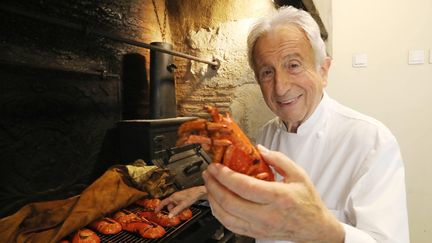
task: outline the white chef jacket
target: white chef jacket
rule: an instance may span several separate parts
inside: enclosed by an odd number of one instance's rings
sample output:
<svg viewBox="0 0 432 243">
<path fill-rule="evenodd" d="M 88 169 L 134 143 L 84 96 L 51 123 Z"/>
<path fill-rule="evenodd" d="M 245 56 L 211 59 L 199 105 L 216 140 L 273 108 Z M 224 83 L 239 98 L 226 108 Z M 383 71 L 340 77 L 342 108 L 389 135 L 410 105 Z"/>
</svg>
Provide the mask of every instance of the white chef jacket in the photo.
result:
<svg viewBox="0 0 432 243">
<path fill-rule="evenodd" d="M 276 117 L 263 126 L 256 141 L 269 149 L 279 151 L 286 155 L 307 172 L 328 209 L 337 217 L 344 227 L 346 243 L 360 243 L 379 242 L 404 243 L 409 242 L 409 232 L 406 202 L 405 179 L 404 167 L 397 141 L 390 131 L 379 121 L 341 105 L 324 93 L 323 98 L 312 115 L 299 127 L 297 133 L 289 133 L 280 118 Z M 269 241 L 257 240 L 257 242 L 282 242 L 280 241 Z M 280 180 L 282 176 L 278 175 L 276 179 Z"/>
</svg>

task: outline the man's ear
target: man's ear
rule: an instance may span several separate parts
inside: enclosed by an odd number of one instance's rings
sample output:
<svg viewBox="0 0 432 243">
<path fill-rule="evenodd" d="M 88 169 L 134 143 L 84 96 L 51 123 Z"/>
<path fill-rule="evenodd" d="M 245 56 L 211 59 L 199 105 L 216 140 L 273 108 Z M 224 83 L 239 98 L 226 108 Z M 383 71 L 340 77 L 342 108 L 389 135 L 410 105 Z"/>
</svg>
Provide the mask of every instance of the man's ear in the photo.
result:
<svg viewBox="0 0 432 243">
<path fill-rule="evenodd" d="M 321 77 L 322 77 L 323 82 L 323 86 L 326 88 L 328 80 L 327 82 L 328 73 L 331 65 L 331 58 L 329 57 L 325 57 L 322 62 L 321 65 L 319 72 Z"/>
</svg>

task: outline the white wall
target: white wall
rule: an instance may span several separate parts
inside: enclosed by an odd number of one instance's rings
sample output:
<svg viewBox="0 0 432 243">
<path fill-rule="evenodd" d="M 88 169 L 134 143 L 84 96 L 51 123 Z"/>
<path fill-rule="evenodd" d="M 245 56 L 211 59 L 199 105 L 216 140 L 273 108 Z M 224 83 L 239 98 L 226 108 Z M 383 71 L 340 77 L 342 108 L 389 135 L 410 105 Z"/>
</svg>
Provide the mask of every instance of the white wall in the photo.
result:
<svg viewBox="0 0 432 243">
<path fill-rule="evenodd" d="M 382 121 L 391 129 L 398 139 L 401 147 L 406 167 L 408 200 L 410 224 L 411 243 L 431 242 L 432 236 L 432 66 L 429 62 L 429 51 L 432 47 L 432 0 L 362 0 L 332 0 L 332 45 L 333 61 L 329 79 L 328 93 L 334 98 L 347 105 Z M 425 50 L 426 63 L 422 65 L 408 65 L 408 51 L 413 49 Z M 368 64 L 366 68 L 352 68 L 352 55 L 356 53 L 365 53 L 368 57 Z"/>
</svg>

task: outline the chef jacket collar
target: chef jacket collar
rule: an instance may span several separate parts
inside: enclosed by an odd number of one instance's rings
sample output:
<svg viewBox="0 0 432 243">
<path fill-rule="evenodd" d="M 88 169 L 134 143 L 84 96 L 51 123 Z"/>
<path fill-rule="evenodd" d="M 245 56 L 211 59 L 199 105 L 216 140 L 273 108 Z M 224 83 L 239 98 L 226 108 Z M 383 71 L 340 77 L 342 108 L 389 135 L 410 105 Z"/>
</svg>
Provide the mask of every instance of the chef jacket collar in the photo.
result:
<svg viewBox="0 0 432 243">
<path fill-rule="evenodd" d="M 324 110 L 330 101 L 330 98 L 324 90 L 323 95 L 323 96 L 320 102 L 313 112 L 311 116 L 304 122 L 298 127 L 297 132 L 296 134 L 299 136 L 310 133 L 314 130 L 318 129 L 318 131 L 321 130 L 321 125 L 324 124 L 325 117 L 324 114 Z M 279 129 L 280 129 L 285 132 L 288 132 L 286 127 L 282 120 L 279 118 Z"/>
</svg>

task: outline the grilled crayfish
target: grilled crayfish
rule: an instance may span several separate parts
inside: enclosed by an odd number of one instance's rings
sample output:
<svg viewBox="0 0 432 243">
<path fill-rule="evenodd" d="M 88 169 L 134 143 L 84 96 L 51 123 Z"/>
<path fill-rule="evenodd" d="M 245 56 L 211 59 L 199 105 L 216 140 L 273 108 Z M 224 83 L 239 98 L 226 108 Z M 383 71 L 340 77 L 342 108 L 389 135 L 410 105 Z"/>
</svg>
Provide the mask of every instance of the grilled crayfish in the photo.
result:
<svg viewBox="0 0 432 243">
<path fill-rule="evenodd" d="M 147 220 L 130 211 L 124 209 L 114 214 L 113 218 L 121 224 L 123 230 L 134 233 L 139 233 L 142 237 L 147 238 L 154 239 L 162 237 L 166 233 L 165 229 L 161 226 L 153 222 Z"/>
<path fill-rule="evenodd" d="M 136 201 L 135 204 L 139 205 L 143 207 L 147 210 L 154 211 L 157 206 L 161 203 L 161 200 L 156 198 L 148 199 L 149 198 L 144 198 Z"/>
<path fill-rule="evenodd" d="M 235 122 L 228 112 L 223 116 L 216 107 L 208 106 L 204 106 L 205 110 L 210 114 L 212 120 L 210 121 L 202 118 L 186 122 L 181 125 L 178 130 L 179 139 L 177 141 L 177 146 L 196 143 L 200 144 L 205 151 L 212 155 L 212 162 L 218 163 L 222 163 L 233 170 L 256 178 L 270 181 L 274 181 L 274 175 L 272 171 L 264 161 L 260 154 L 240 128 Z"/>
<path fill-rule="evenodd" d="M 100 238 L 99 237 L 95 232 L 91 230 L 86 228 L 81 228 L 83 229 L 79 229 L 74 235 L 72 239 L 72 243 L 98 243 L 100 242 Z"/>
<path fill-rule="evenodd" d="M 145 218 L 150 221 L 154 222 L 164 227 L 170 227 L 175 226 L 179 224 L 183 221 L 189 220 L 193 216 L 192 210 L 188 208 L 184 210 L 177 215 L 170 218 L 167 213 L 161 211 L 156 213 L 155 210 L 159 205 L 162 200 L 154 198 L 149 199 L 147 198 L 136 200 L 135 204 L 142 206 L 147 211 L 138 212 L 137 215 L 141 217 Z"/>
<path fill-rule="evenodd" d="M 171 227 L 176 226 L 181 223 L 181 221 L 179 217 L 175 216 L 170 218 L 168 215 L 168 214 L 160 212 L 156 213 L 151 211 L 141 211 L 143 212 L 138 212 L 137 215 L 148 220 L 164 227 Z"/>
<path fill-rule="evenodd" d="M 89 227 L 103 234 L 115 234 L 119 233 L 122 229 L 121 224 L 111 218 L 105 217 L 104 218 L 96 220 L 90 224 L 89 223 Z"/>
</svg>

